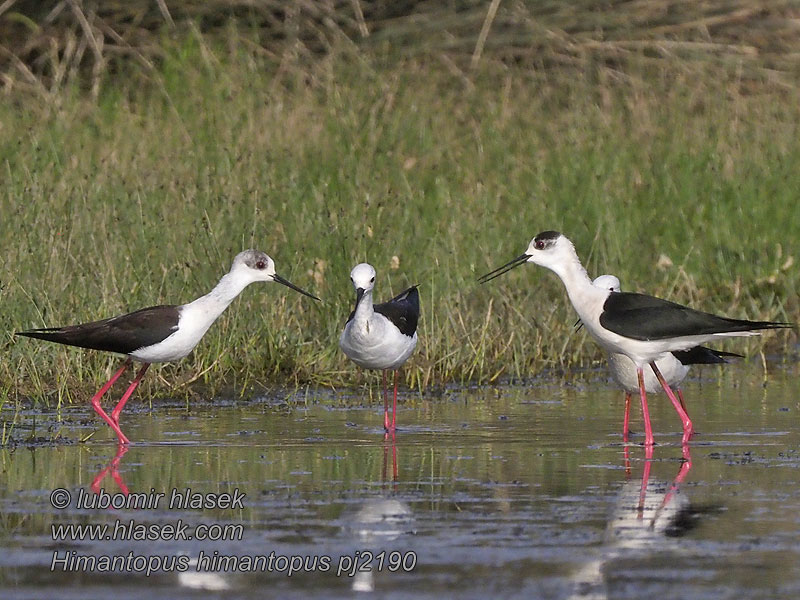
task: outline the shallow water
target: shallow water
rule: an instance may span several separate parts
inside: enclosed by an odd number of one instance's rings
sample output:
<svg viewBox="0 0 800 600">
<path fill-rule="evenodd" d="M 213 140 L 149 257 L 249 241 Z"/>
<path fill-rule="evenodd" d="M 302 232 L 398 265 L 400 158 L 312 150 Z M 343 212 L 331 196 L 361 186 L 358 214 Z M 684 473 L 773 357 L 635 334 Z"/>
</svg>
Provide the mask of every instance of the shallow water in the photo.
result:
<svg viewBox="0 0 800 600">
<path fill-rule="evenodd" d="M 626 448 L 621 442 L 622 396 L 600 373 L 528 381 L 526 385 L 449 390 L 436 397 L 405 396 L 397 416 L 400 429 L 393 440 L 381 432 L 382 408 L 364 401 L 363 390 L 333 397 L 313 398 L 295 409 L 265 401 L 210 403 L 125 412 L 121 423 L 134 443 L 126 452 L 118 450 L 109 431 L 84 408 L 36 416 L 38 436 L 57 430 L 76 440 L 97 429 L 89 443 L 0 450 L 0 598 L 140 598 L 145 587 L 149 598 L 382 597 L 670 598 L 800 598 L 800 401 L 797 365 L 771 365 L 766 380 L 758 364 L 697 369 L 683 387 L 697 434 L 687 451 L 681 448 L 678 417 L 662 395 L 650 400 L 657 445 L 649 460 L 638 434 Z M 130 526 L 131 520 L 140 525 L 199 525 L 243 525 L 225 532 L 238 540 L 53 539 L 52 524 L 89 524 Z M 201 509 L 169 507 L 172 489 L 182 493 L 244 493 L 240 508 Z M 117 494 L 122 486 L 151 500 L 154 508 L 76 508 L 77 498 L 97 502 L 92 486 Z M 84 572 L 66 559 L 118 557 L 121 572 Z M 62 488 L 72 496 L 68 508 L 55 509 L 53 491 Z M 33 423 L 33 413 L 23 415 L 18 435 Z M 631 428 L 641 431 L 640 412 L 635 405 Z M 228 572 L 207 557 L 228 560 Z M 145 574 L 159 560 L 169 567 Z M 369 562 L 371 572 L 356 569 Z"/>
</svg>

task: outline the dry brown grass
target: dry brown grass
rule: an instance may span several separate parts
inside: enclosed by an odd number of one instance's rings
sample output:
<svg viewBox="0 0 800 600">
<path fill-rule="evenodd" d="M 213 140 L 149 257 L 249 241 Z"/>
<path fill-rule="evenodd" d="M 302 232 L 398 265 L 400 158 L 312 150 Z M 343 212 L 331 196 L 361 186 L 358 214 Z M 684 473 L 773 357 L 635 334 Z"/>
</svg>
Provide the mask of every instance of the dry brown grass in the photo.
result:
<svg viewBox="0 0 800 600">
<path fill-rule="evenodd" d="M 224 38 L 232 26 L 249 33 L 238 38 L 280 72 L 313 63 L 338 48 L 349 47 L 365 55 L 392 59 L 426 56 L 441 62 L 467 82 L 481 61 L 549 71 L 554 78 L 597 71 L 598 67 L 615 70 L 623 78 L 631 65 L 661 69 L 665 63 L 709 74 L 719 70 L 734 70 L 754 85 L 795 86 L 800 72 L 800 9 L 794 0 L 708 0 L 690 3 L 681 0 L 539 1 L 466 0 L 450 4 L 434 1 L 296 0 L 290 3 L 277 0 L 156 0 L 64 0 L 43 3 L 36 0 L 5 0 L 0 6 L 0 79 L 7 94 L 18 90 L 55 103 L 62 88 L 76 85 L 96 97 L 103 83 L 116 76 L 129 77 L 133 71 L 158 82 L 157 67 L 164 55 L 163 40 L 187 35 Z"/>
</svg>

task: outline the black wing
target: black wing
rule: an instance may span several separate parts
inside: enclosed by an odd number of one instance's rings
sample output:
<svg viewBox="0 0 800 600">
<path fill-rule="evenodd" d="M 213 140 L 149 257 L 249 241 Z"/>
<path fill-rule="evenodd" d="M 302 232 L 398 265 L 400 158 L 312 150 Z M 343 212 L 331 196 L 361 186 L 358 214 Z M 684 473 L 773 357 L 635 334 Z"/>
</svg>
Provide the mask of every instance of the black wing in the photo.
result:
<svg viewBox="0 0 800 600">
<path fill-rule="evenodd" d="M 699 346 L 683 351 L 673 351 L 672 353 L 683 365 L 706 364 L 720 364 L 729 362 L 724 357 L 739 358 L 743 358 L 743 356 L 735 353 L 714 350 L 703 346 Z"/>
<path fill-rule="evenodd" d="M 163 305 L 141 309 L 131 313 L 99 321 L 57 328 L 36 329 L 15 333 L 19 335 L 84 348 L 128 354 L 140 348 L 156 344 L 164 340 L 177 329 L 180 314 L 179 307 Z"/>
<path fill-rule="evenodd" d="M 624 337 L 639 340 L 654 340 L 694 335 L 700 335 L 791 327 L 792 324 L 766 321 L 753 321 L 732 319 L 694 310 L 679 304 L 646 295 L 627 292 L 611 292 L 605 302 L 599 323 L 605 328 Z"/>
<path fill-rule="evenodd" d="M 384 316 L 388 319 L 405 335 L 412 337 L 416 331 L 420 312 L 418 285 L 414 285 L 405 290 L 390 300 L 374 306 L 374 311 Z"/>
</svg>

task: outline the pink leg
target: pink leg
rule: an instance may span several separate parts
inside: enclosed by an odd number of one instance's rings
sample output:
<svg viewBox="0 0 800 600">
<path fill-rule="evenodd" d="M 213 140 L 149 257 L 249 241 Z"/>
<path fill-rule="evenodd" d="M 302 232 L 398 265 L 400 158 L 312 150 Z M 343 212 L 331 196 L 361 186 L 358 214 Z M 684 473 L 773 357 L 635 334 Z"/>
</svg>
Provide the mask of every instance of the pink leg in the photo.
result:
<svg viewBox="0 0 800 600">
<path fill-rule="evenodd" d="M 686 444 L 691 439 L 693 432 L 692 423 L 687 413 L 670 388 L 655 364 L 655 362 L 651 362 L 650 365 L 654 373 L 661 384 L 665 392 L 672 402 L 675 409 L 678 413 L 683 425 L 683 433 L 682 444 Z"/>
<path fill-rule="evenodd" d="M 629 419 L 630 415 L 631 393 L 626 391 L 625 396 L 625 408 L 624 412 L 623 433 L 623 442 L 628 442 L 629 434 Z"/>
<path fill-rule="evenodd" d="M 639 511 L 639 518 L 642 519 L 646 498 L 647 484 L 648 484 L 653 456 L 653 446 L 651 444 L 645 446 L 645 460 L 644 464 L 640 492 L 640 496 L 638 509 Z"/>
<path fill-rule="evenodd" d="M 679 387 L 676 391 L 677 391 L 678 398 L 680 402 L 680 404 L 684 411 L 688 414 L 683 396 L 682 391 Z"/>
<path fill-rule="evenodd" d="M 389 450 L 388 448 L 389 434 L 387 431 L 384 436 L 383 459 L 381 477 L 381 481 L 385 482 L 387 478 L 388 464 L 388 454 Z"/>
<path fill-rule="evenodd" d="M 396 447 L 394 431 L 392 433 L 392 465 L 393 481 L 397 483 L 398 477 L 397 451 Z"/>
<path fill-rule="evenodd" d="M 665 496 L 661 506 L 664 506 L 668 503 L 672 496 L 677 490 L 688 474 L 692 466 L 690 451 L 688 444 L 682 444 L 682 452 L 683 458 L 681 466 L 668 492 Z"/>
<path fill-rule="evenodd" d="M 96 493 L 100 493 L 100 483 L 110 471 L 112 477 L 119 487 L 122 493 L 127 496 L 129 494 L 129 490 L 118 471 L 119 464 L 122 458 L 129 449 L 127 445 L 123 444 L 119 444 L 115 456 L 109 464 L 101 471 L 97 475 L 93 480 L 90 488 Z"/>
<path fill-rule="evenodd" d="M 398 373 L 397 369 L 394 372 L 394 384 L 393 403 L 393 407 L 391 429 L 392 433 L 394 433 L 396 426 L 397 397 Z"/>
<path fill-rule="evenodd" d="M 392 481 L 396 483 L 398 478 L 397 454 L 396 445 L 396 440 L 394 432 L 386 432 L 384 439 L 383 457 L 382 476 L 382 481 L 387 482 L 388 466 L 389 443 L 391 440 L 392 470 Z"/>
<path fill-rule="evenodd" d="M 114 430 L 118 437 L 120 443 L 128 443 L 129 441 L 120 429 L 118 425 L 103 409 L 100 403 L 100 399 L 131 364 L 131 360 L 127 360 L 124 364 L 92 398 L 90 402 L 93 408 L 98 415 Z"/>
<path fill-rule="evenodd" d="M 623 451 L 624 461 L 625 467 L 626 479 L 629 479 L 631 474 L 631 466 L 630 462 L 629 449 L 628 445 L 623 446 Z"/>
<path fill-rule="evenodd" d="M 690 452 L 690 448 L 688 444 L 684 444 L 682 447 L 682 463 L 678 473 L 673 482 L 673 487 L 676 487 L 683 482 L 692 466 L 692 462 Z"/>
<path fill-rule="evenodd" d="M 119 416 L 126 403 L 140 382 L 145 373 L 149 367 L 151 363 L 144 363 L 142 368 L 139 371 L 137 375 L 111 413 L 111 417 L 118 425 L 119 421 Z"/>
<path fill-rule="evenodd" d="M 390 425 L 388 415 L 388 395 L 386 377 L 386 372 L 384 369 L 382 372 L 383 393 L 384 399 L 384 428 L 387 433 L 389 431 Z"/>
<path fill-rule="evenodd" d="M 646 396 L 644 381 L 643 369 L 641 367 L 637 367 L 637 371 L 643 415 L 645 430 L 645 446 L 652 446 L 654 442 Z"/>
</svg>

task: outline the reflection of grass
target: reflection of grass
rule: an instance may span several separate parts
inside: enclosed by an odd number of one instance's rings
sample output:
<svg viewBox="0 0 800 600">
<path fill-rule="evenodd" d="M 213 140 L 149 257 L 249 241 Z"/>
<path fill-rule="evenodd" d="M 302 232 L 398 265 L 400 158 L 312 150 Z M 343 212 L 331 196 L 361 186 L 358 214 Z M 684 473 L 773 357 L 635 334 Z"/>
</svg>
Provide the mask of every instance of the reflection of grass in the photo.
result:
<svg viewBox="0 0 800 600">
<path fill-rule="evenodd" d="M 420 283 L 423 311 L 418 349 L 404 377 L 416 387 L 452 380 L 483 380 L 585 363 L 600 353 L 571 329 L 574 317 L 558 280 L 531 265 L 484 286 L 475 285 L 477 276 L 519 254 L 538 230 L 560 229 L 573 239 L 591 274 L 615 272 L 626 286 L 736 317 L 798 320 L 797 213 L 800 102 L 793 90 L 748 92 L 734 75 L 698 81 L 690 70 L 667 69 L 659 76 L 625 77 L 600 69 L 595 78 L 551 79 L 548 74 L 510 69 L 475 71 L 467 87 L 460 76 L 421 60 L 378 66 L 363 56 L 335 55 L 280 85 L 257 59 L 185 44 L 166 55 L 157 85 L 107 85 L 94 106 L 65 91 L 58 106 L 0 106 L 3 194 L 0 200 L 2 360 L 0 389 L 54 404 L 85 396 L 115 365 L 105 356 L 11 337 L 12 330 L 93 320 L 155 303 L 185 302 L 209 291 L 240 249 L 256 246 L 272 255 L 281 274 L 323 298 L 319 305 L 279 286 L 252 286 L 234 303 L 190 357 L 145 379 L 143 392 L 187 393 L 191 386 L 233 386 L 243 393 L 269 382 L 351 384 L 359 375 L 338 351 L 337 337 L 353 301 L 347 273 L 355 263 L 367 259 L 378 269 L 377 298 L 385 298 L 410 283 Z M 770 335 L 725 346 L 746 353 L 789 340 L 791 334 Z"/>
</svg>

